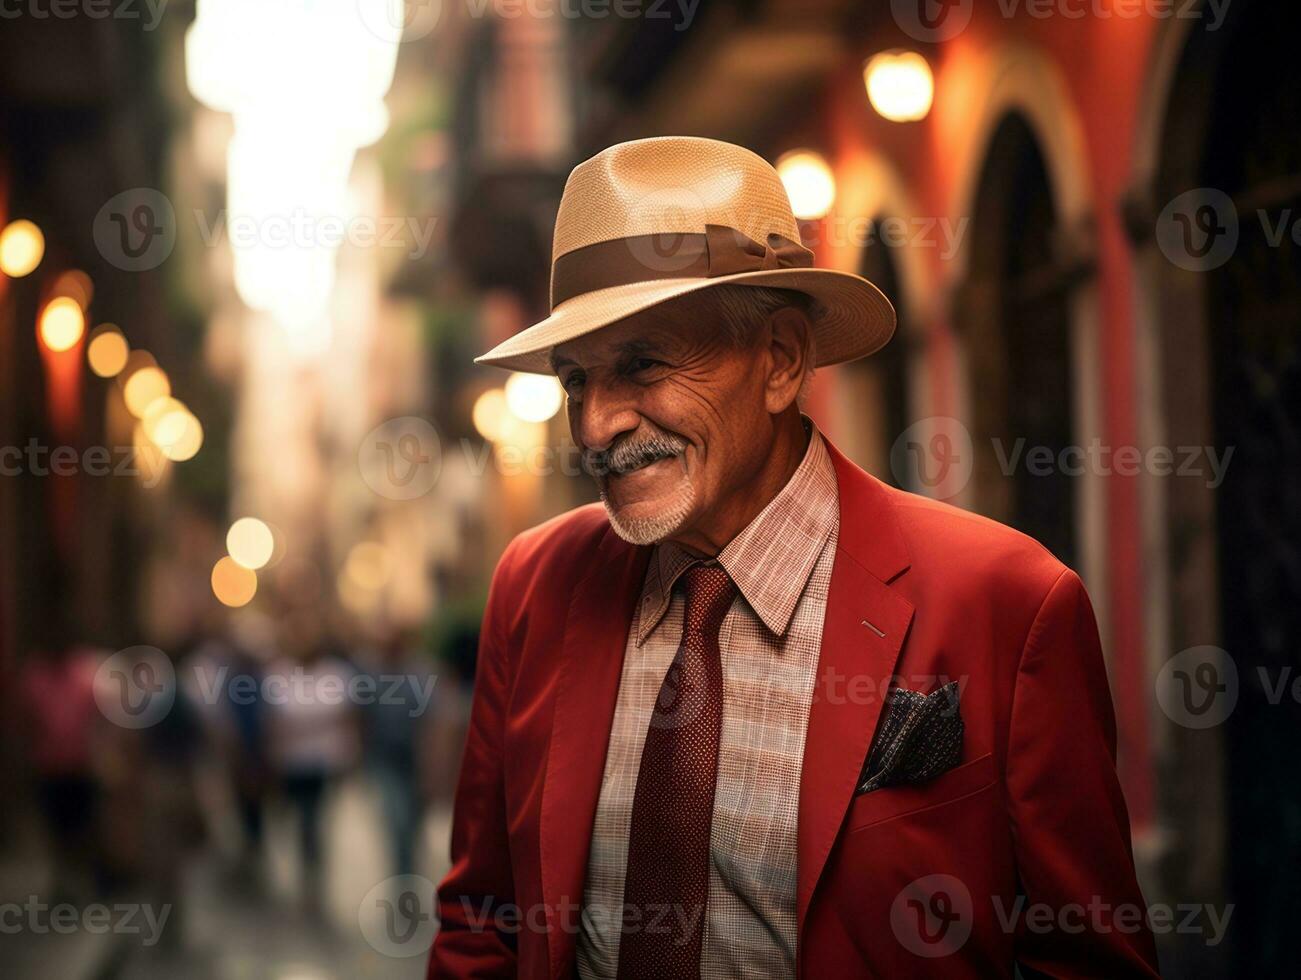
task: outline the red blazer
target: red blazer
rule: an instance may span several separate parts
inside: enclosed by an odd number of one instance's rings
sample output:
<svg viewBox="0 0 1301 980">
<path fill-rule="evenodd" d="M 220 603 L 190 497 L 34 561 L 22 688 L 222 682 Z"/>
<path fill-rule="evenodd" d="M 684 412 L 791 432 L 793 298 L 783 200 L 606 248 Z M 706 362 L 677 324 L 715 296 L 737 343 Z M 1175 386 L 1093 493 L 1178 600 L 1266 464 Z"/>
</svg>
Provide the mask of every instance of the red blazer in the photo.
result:
<svg viewBox="0 0 1301 980">
<path fill-rule="evenodd" d="M 1115 722 L 1094 616 L 1080 580 L 1032 539 L 992 521 L 885 486 L 831 449 L 839 486 L 840 526 L 800 785 L 797 856 L 798 970 L 803 977 L 1012 977 L 1014 964 L 1055 977 L 1154 977 L 1157 959 L 1132 861 L 1127 812 L 1114 768 Z M 589 847 L 629 625 L 651 548 L 628 545 L 615 536 L 598 504 L 556 518 L 514 539 L 496 569 L 483 623 L 474 704 L 455 804 L 451 870 L 438 890 L 439 928 L 428 976 L 561 978 L 574 975 L 576 933 Z M 891 680 L 924 694 L 950 680 L 960 681 L 965 737 L 961 764 L 927 783 L 854 793 Z"/>
</svg>

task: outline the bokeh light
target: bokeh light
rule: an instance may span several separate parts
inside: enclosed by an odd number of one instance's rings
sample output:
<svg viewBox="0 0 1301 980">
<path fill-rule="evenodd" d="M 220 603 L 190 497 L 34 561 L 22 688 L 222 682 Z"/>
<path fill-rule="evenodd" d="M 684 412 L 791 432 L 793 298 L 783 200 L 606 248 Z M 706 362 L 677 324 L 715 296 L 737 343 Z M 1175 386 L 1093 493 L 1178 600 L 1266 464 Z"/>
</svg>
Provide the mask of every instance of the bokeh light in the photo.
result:
<svg viewBox="0 0 1301 980">
<path fill-rule="evenodd" d="M 834 176 L 825 159 L 819 154 L 810 150 L 794 150 L 780 157 L 775 166 L 788 194 L 796 218 L 811 220 L 823 217 L 829 212 L 834 202 L 836 193 Z"/>
<path fill-rule="evenodd" d="M 253 599 L 256 594 L 258 585 L 256 572 L 239 564 L 229 556 L 223 556 L 213 567 L 211 575 L 211 585 L 214 596 L 223 604 L 230 607 L 242 607 Z"/>
<path fill-rule="evenodd" d="M 85 318 L 81 305 L 72 297 L 62 296 L 53 299 L 46 305 L 40 316 L 38 330 L 38 334 L 42 343 L 51 351 L 62 352 L 74 347 L 81 339 L 85 330 Z"/>
<path fill-rule="evenodd" d="M 178 462 L 190 459 L 197 453 L 202 444 L 203 430 L 198 420 L 183 402 L 173 397 L 166 396 L 153 399 L 141 417 L 141 427 L 145 435 L 168 459 Z"/>
<path fill-rule="evenodd" d="M 505 391 L 501 388 L 493 388 L 484 392 L 476 399 L 472 412 L 472 420 L 475 428 L 485 440 L 496 442 L 502 439 L 509 409 L 507 403 Z"/>
<path fill-rule="evenodd" d="M 520 419 L 527 422 L 545 422 L 557 414 L 563 402 L 563 392 L 556 378 L 537 374 L 518 372 L 511 374 L 505 385 L 504 393 L 508 409 Z"/>
<path fill-rule="evenodd" d="M 231 558 L 244 567 L 255 570 L 264 567 L 270 560 L 275 548 L 274 536 L 270 528 L 265 522 L 253 517 L 244 517 L 235 521 L 228 531 L 226 539 L 227 549 Z"/>
<path fill-rule="evenodd" d="M 171 441 L 177 434 L 177 422 L 173 420 L 187 411 L 184 404 L 178 399 L 169 396 L 153 399 L 141 417 L 141 424 L 146 435 L 155 444 L 161 446 Z"/>
<path fill-rule="evenodd" d="M 864 67 L 864 81 L 870 103 L 879 114 L 888 120 L 901 122 L 921 120 L 929 113 L 933 100 L 934 81 L 930 65 L 920 53 L 908 51 L 894 50 L 880 53 L 868 60 Z"/>
<path fill-rule="evenodd" d="M 160 443 L 160 448 L 167 458 L 175 462 L 182 462 L 190 459 L 198 453 L 203 443 L 203 428 L 198 419 L 187 408 L 175 413 L 168 418 L 164 433 L 167 439 L 166 443 Z"/>
<path fill-rule="evenodd" d="M 390 557 L 386 548 L 377 542 L 365 541 L 354 545 L 348 555 L 344 568 L 345 575 L 355 584 L 365 589 L 374 591 L 380 589 L 387 583 L 390 573 Z"/>
<path fill-rule="evenodd" d="M 64 272 L 56 279 L 51 291 L 51 295 L 68 297 L 76 301 L 84 311 L 88 308 L 93 297 L 94 289 L 93 283 L 89 275 L 81 270 L 72 269 Z"/>
<path fill-rule="evenodd" d="M 101 378 L 111 378 L 120 373 L 126 366 L 130 351 L 125 337 L 115 325 L 106 323 L 99 326 L 92 333 L 87 348 L 87 361 L 92 372 Z"/>
<path fill-rule="evenodd" d="M 123 394 L 126 405 L 131 414 L 141 419 L 149 407 L 155 400 L 168 397 L 171 393 L 170 381 L 163 370 L 154 365 L 144 365 L 127 376 L 123 383 Z"/>
<path fill-rule="evenodd" d="M 10 223 L 0 234 L 0 271 L 12 278 L 19 278 L 28 275 L 38 266 L 44 255 L 44 237 L 39 228 L 30 220 L 21 219 Z"/>
</svg>

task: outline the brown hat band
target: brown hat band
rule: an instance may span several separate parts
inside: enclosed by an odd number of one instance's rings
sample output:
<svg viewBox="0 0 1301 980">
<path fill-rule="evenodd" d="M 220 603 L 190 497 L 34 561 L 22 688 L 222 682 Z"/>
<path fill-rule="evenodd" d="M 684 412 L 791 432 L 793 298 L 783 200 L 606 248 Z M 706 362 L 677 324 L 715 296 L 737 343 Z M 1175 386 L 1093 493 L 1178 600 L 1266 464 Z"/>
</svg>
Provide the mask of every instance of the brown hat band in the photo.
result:
<svg viewBox="0 0 1301 980">
<path fill-rule="evenodd" d="M 683 278 L 711 278 L 741 273 L 813 266 L 813 252 L 800 243 L 775 233 L 769 234 L 762 245 L 730 226 L 707 224 L 704 233 L 662 233 L 625 237 L 596 243 L 573 250 L 554 259 L 551 282 L 552 309 L 569 299 L 596 290 L 650 281 Z"/>
</svg>

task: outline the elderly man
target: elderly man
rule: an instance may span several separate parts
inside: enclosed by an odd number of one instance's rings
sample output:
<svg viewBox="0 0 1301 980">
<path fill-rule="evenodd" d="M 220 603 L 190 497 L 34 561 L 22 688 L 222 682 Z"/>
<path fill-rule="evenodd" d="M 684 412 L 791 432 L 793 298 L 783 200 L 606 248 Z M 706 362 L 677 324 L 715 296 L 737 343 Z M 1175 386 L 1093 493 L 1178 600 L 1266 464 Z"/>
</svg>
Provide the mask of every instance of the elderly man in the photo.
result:
<svg viewBox="0 0 1301 980">
<path fill-rule="evenodd" d="M 568 396 L 569 423 L 603 499 L 518 536 L 498 563 L 483 624 L 473 714 L 456 798 L 452 869 L 440 887 L 430 975 L 606 978 L 992 976 L 1154 977 L 1155 954 L 1133 868 L 1127 814 L 1114 769 L 1115 725 L 1093 614 L 1079 579 L 1032 540 L 988 520 L 886 487 L 847 461 L 798 409 L 812 368 L 870 354 L 888 340 L 895 319 L 887 300 L 863 278 L 813 267 L 777 174 L 744 148 L 704 139 L 662 138 L 616 145 L 577 167 L 567 183 L 555 227 L 551 316 L 479 358 L 488 364 L 556 374 Z"/>
</svg>

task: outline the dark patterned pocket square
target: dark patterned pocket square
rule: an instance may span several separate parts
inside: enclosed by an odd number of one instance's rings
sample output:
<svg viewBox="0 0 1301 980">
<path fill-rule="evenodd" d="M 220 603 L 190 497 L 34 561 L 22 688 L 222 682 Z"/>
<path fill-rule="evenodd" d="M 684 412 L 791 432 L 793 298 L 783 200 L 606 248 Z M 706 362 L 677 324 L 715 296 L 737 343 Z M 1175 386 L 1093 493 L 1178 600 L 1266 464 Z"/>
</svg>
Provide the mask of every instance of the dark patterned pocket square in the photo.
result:
<svg viewBox="0 0 1301 980">
<path fill-rule="evenodd" d="M 878 733 L 868 754 L 855 796 L 889 786 L 922 783 L 938 776 L 957 765 L 961 758 L 964 728 L 959 708 L 959 690 L 957 682 L 951 682 L 926 695 L 895 687 L 888 695 Z"/>
</svg>

